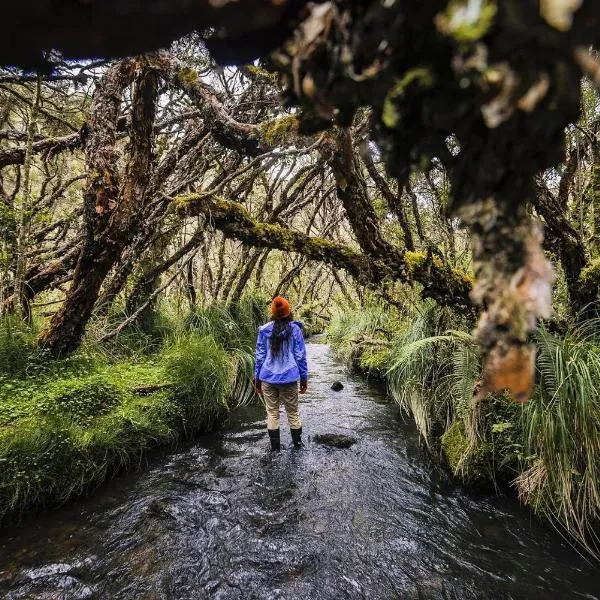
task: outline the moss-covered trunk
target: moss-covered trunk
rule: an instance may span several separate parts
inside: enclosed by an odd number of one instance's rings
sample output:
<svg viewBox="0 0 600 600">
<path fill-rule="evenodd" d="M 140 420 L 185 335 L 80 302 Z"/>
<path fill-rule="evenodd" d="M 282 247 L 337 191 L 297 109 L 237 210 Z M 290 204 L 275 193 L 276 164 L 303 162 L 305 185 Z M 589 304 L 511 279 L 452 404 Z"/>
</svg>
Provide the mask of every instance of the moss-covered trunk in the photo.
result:
<svg viewBox="0 0 600 600">
<path fill-rule="evenodd" d="M 153 127 L 158 89 L 158 75 L 147 65 L 146 58 L 140 61 L 130 60 L 116 64 L 108 71 L 96 92 L 89 125 L 90 129 L 86 143 L 86 160 L 88 168 L 88 179 L 84 199 L 85 240 L 75 271 L 71 287 L 63 304 L 37 342 L 56 356 L 74 351 L 79 345 L 99 294 L 103 282 L 136 232 L 140 221 L 153 158 Z M 116 142 L 117 125 L 123 92 L 135 77 L 132 111 L 131 138 L 128 160 L 122 184 L 118 172 Z"/>
</svg>

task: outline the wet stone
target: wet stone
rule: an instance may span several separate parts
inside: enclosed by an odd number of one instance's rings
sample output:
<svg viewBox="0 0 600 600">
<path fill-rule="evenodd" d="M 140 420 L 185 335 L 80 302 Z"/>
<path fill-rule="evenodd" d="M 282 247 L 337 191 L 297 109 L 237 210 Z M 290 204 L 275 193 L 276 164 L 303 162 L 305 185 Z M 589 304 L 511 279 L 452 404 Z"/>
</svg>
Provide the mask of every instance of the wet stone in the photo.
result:
<svg viewBox="0 0 600 600">
<path fill-rule="evenodd" d="M 339 381 L 335 381 L 331 386 L 331 388 L 332 390 L 337 392 L 343 390 L 344 388 L 343 384 Z"/>
<path fill-rule="evenodd" d="M 322 445 L 338 448 L 349 448 L 357 442 L 357 439 L 351 436 L 344 435 L 340 434 L 316 434 L 313 439 L 316 443 Z"/>
<path fill-rule="evenodd" d="M 149 516 L 157 517 L 163 519 L 174 518 L 173 508 L 167 499 L 155 499 L 148 505 L 147 512 Z"/>
</svg>

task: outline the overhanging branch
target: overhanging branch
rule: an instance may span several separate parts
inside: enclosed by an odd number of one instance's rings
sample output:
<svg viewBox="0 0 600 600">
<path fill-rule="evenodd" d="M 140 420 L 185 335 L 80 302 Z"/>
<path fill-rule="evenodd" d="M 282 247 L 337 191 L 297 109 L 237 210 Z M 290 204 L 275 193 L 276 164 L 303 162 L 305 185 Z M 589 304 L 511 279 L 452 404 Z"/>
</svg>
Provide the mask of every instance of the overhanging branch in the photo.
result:
<svg viewBox="0 0 600 600">
<path fill-rule="evenodd" d="M 311 260 L 320 261 L 345 270 L 363 284 L 377 284 L 384 280 L 408 283 L 417 282 L 423 286 L 422 296 L 432 298 L 442 304 L 472 310 L 469 295 L 472 283 L 469 275 L 459 270 L 446 268 L 436 257 L 420 252 L 401 252 L 391 256 L 372 258 L 345 245 L 336 243 L 322 238 L 314 237 L 277 225 L 255 221 L 242 205 L 213 195 L 191 194 L 173 199 L 173 210 L 183 217 L 204 215 L 210 224 L 227 236 L 251 246 L 275 249 L 302 254 Z"/>
</svg>

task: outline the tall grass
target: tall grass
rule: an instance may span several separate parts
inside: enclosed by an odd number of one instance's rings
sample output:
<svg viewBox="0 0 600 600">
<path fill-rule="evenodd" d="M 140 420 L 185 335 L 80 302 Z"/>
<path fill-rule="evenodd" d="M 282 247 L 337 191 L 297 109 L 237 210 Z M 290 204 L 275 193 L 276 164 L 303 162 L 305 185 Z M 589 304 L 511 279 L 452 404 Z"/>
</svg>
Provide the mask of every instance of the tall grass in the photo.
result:
<svg viewBox="0 0 600 600">
<path fill-rule="evenodd" d="M 597 553 L 599 548 L 596 530 L 600 513 L 600 320 L 591 320 L 571 328 L 561 336 L 553 335 L 543 328 L 537 333 L 539 383 L 536 394 L 525 406 L 522 413 L 523 442 L 525 451 L 521 475 L 515 480 L 521 499 L 559 525 L 589 550 Z"/>
<path fill-rule="evenodd" d="M 559 336 L 542 327 L 537 334 L 537 387 L 533 398 L 522 408 L 499 393 L 475 401 L 481 368 L 478 349 L 472 337 L 460 329 L 460 318 L 440 314 L 438 307 L 424 305 L 415 313 L 392 319 L 380 306 L 367 308 L 358 314 L 346 312 L 334 321 L 329 337 L 338 353 L 360 363 L 360 356 L 371 350 L 363 341 L 375 335 L 389 341 L 385 359 L 378 367 L 384 372 L 391 397 L 413 418 L 423 438 L 433 452 L 441 446 L 455 474 L 467 483 L 513 481 L 522 501 L 555 524 L 590 552 L 600 556 L 600 546 L 597 534 L 600 523 L 600 320 L 591 320 L 575 325 Z"/>
<path fill-rule="evenodd" d="M 258 327 L 265 322 L 267 314 L 267 303 L 264 298 L 257 296 L 245 296 L 238 303 L 225 305 L 211 305 L 194 310 L 185 317 L 183 326 L 185 332 L 191 332 L 201 336 L 212 335 L 216 341 L 228 350 L 243 348 L 253 350 L 256 342 L 256 336 Z"/>
<path fill-rule="evenodd" d="M 187 418 L 195 425 L 202 419 L 209 427 L 219 419 L 227 409 L 228 396 L 233 384 L 232 371 L 233 364 L 229 354 L 212 336 L 200 336 L 196 334 L 190 334 L 177 342 L 165 352 L 165 365 L 167 373 L 176 383 L 178 393 L 185 401 Z"/>
<path fill-rule="evenodd" d="M 389 356 L 390 334 L 400 326 L 398 314 L 392 309 L 387 308 L 381 303 L 369 303 L 358 311 L 340 311 L 334 314 L 330 322 L 328 330 L 328 339 L 335 354 L 349 365 L 371 374 L 376 375 L 382 371 L 387 362 Z"/>
<path fill-rule="evenodd" d="M 33 361 L 35 361 L 36 353 L 34 345 L 35 333 L 31 328 L 16 315 L 9 315 L 0 318 L 0 378 L 7 377 L 23 376 L 27 371 Z"/>
<path fill-rule="evenodd" d="M 118 470 L 139 464 L 148 449 L 161 445 L 174 444 L 183 436 L 213 428 L 231 408 L 256 400 L 252 384 L 256 330 L 265 317 L 266 301 L 250 297 L 236 305 L 206 307 L 177 322 L 170 314 L 164 319 L 165 329 L 152 339 L 129 329 L 106 345 L 97 342 L 105 331 L 112 329 L 114 314 L 96 322 L 89 337 L 78 353 L 68 359 L 52 360 L 40 354 L 33 345 L 34 333 L 19 321 L 11 319 L 0 320 L 0 416 L 0 521 L 8 512 L 18 512 L 42 503 L 60 502 L 90 489 Z"/>
<path fill-rule="evenodd" d="M 439 434 L 439 428 L 445 431 L 456 417 L 464 418 L 479 374 L 480 365 L 475 343 L 471 335 L 458 331 L 450 331 L 444 334 L 422 337 L 431 326 L 422 319 L 416 319 L 406 331 L 394 341 L 387 372 L 388 387 L 391 395 L 401 408 L 412 415 L 423 438 L 429 446 L 433 432 Z"/>
</svg>

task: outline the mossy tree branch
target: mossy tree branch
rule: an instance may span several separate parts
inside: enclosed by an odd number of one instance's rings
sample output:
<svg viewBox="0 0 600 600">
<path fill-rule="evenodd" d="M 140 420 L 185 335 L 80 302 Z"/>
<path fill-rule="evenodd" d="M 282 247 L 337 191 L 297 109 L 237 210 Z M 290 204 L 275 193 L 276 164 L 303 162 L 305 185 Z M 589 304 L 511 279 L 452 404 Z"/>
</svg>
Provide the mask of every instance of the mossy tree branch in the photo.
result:
<svg viewBox="0 0 600 600">
<path fill-rule="evenodd" d="M 250 246 L 275 249 L 302 254 L 311 260 L 320 261 L 348 272 L 363 285 L 377 284 L 385 280 L 408 283 L 417 282 L 423 286 L 422 296 L 434 299 L 442 304 L 472 310 L 469 295 L 472 284 L 471 276 L 461 271 L 445 267 L 438 258 L 429 253 L 400 251 L 386 256 L 373 257 L 355 250 L 346 245 L 315 237 L 274 224 L 255 221 L 242 205 L 211 195 L 192 194 L 175 198 L 172 206 L 174 211 L 183 217 L 204 215 L 212 226 L 220 231 L 227 237 L 241 241 Z"/>
</svg>

